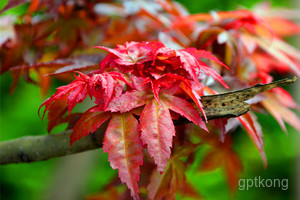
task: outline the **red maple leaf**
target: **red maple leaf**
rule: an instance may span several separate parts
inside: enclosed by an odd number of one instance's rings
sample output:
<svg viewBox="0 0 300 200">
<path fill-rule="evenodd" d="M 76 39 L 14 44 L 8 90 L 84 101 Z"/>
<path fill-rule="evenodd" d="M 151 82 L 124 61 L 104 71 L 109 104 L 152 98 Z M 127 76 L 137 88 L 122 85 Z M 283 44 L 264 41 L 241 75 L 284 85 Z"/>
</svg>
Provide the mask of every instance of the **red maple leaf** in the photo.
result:
<svg viewBox="0 0 300 200">
<path fill-rule="evenodd" d="M 227 87 L 221 76 L 207 65 L 201 58 L 209 59 L 226 67 L 223 63 L 211 54 L 202 50 L 192 49 L 175 50 L 165 47 L 161 42 L 130 42 L 123 45 L 119 45 L 114 49 L 103 47 L 97 47 L 109 51 L 106 58 L 101 62 L 99 70 L 86 75 L 80 72 L 76 79 L 68 85 L 59 87 L 56 92 L 40 106 L 45 106 L 44 116 L 47 110 L 51 112 L 58 105 L 62 113 L 57 116 L 62 117 L 68 106 L 69 114 L 76 104 L 83 102 L 87 95 L 93 100 L 96 105 L 85 112 L 74 126 L 70 141 L 71 145 L 82 137 L 94 132 L 106 121 L 110 119 L 104 138 L 103 147 L 104 151 L 108 153 L 108 158 L 113 169 L 118 169 L 121 181 L 126 183 L 133 197 L 138 199 L 139 166 L 143 163 L 142 156 L 143 144 L 147 145 L 148 152 L 153 158 L 159 172 L 163 173 L 171 154 L 172 142 L 175 135 L 175 127 L 172 120 L 177 118 L 178 114 L 204 129 L 208 131 L 204 122 L 201 117 L 200 112 L 205 116 L 200 97 L 203 92 L 199 76 L 203 72 L 212 77 Z M 133 114 L 139 114 L 139 122 L 134 118 Z M 140 107 L 140 112 L 135 111 Z M 195 105 L 189 102 L 194 101 Z"/>
<path fill-rule="evenodd" d="M 140 166 L 143 162 L 143 152 L 142 154 L 143 146 L 140 137 L 139 133 L 139 129 L 137 120 L 129 112 L 124 114 L 115 115 L 114 114 L 107 127 L 103 143 L 103 151 L 108 153 L 108 159 L 112 168 L 114 169 L 118 169 L 119 176 L 122 182 L 125 182 L 130 190 L 131 190 L 131 194 L 135 199 L 139 199 L 138 193 L 139 191 L 137 183 L 139 179 L 140 170 Z"/>
</svg>

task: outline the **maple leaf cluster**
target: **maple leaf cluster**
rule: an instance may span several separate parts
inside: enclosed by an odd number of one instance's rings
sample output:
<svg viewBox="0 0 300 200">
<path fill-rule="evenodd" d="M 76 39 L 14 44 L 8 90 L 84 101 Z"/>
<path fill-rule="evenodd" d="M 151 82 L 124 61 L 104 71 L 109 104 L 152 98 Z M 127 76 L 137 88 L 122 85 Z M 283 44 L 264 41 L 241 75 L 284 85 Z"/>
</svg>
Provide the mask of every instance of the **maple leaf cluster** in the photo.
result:
<svg viewBox="0 0 300 200">
<path fill-rule="evenodd" d="M 300 51 L 284 41 L 286 36 L 292 36 L 300 33 L 300 26 L 284 16 L 297 19 L 297 11 L 281 9 L 283 16 L 272 11 L 269 4 L 260 4 L 250 10 L 189 14 L 183 6 L 172 1 L 128 1 L 121 3 L 106 1 L 64 1 L 34 0 L 29 3 L 27 12 L 18 17 L 18 21 L 8 16 L 0 17 L 6 30 L 0 41 L 1 51 L 1 74 L 9 70 L 14 78 L 12 90 L 16 87 L 18 80 L 21 75 L 29 82 L 37 83 L 41 87 L 43 95 L 47 93 L 52 77 L 72 83 L 59 87 L 55 93 L 40 106 L 45 106 L 44 117 L 47 110 L 48 132 L 61 123 L 69 123 L 68 128 L 73 128 L 71 144 L 82 137 L 94 132 L 108 122 L 102 148 L 108 155 L 112 168 L 118 170 L 121 181 L 126 183 L 131 192 L 131 196 L 138 199 L 139 187 L 143 198 L 147 195 L 151 199 L 174 199 L 177 192 L 192 197 L 198 196 L 196 191 L 187 181 L 183 172 L 194 160 L 196 148 L 201 145 L 207 145 L 211 148 L 200 165 L 199 171 L 206 171 L 221 167 L 226 175 L 230 189 L 235 191 L 242 165 L 236 152 L 232 149 L 231 134 L 238 126 L 243 126 L 259 152 L 266 167 L 267 164 L 262 129 L 254 112 L 269 112 L 278 122 L 282 129 L 286 132 L 285 121 L 300 132 L 300 120 L 291 109 L 300 109 L 292 97 L 285 89 L 277 88 L 263 93 L 250 100 L 252 111 L 236 118 L 207 120 L 200 96 L 220 93 L 228 89 L 233 90 L 252 86 L 257 83 L 270 83 L 274 76 L 293 74 L 300 77 Z M 95 103 L 82 114 L 71 112 L 77 104 L 83 102 L 88 96 Z M 193 123 L 174 126 L 174 120 L 184 118 Z M 10 1 L 3 10 L 16 6 L 17 1 Z M 115 189 L 110 187 L 109 194 Z"/>
<path fill-rule="evenodd" d="M 108 51 L 110 53 L 102 60 L 99 70 L 86 75 L 80 72 L 74 81 L 67 85 L 57 88 L 57 92 L 44 102 L 41 107 L 45 105 L 44 115 L 47 110 L 52 110 L 59 101 L 61 107 L 67 107 L 70 115 L 73 108 L 77 103 L 81 103 L 87 96 L 94 100 L 95 106 L 87 110 L 80 118 L 74 126 L 70 141 L 71 145 L 80 138 L 96 131 L 105 121 L 110 120 L 106 130 L 103 143 L 103 150 L 108 153 L 108 158 L 113 169 L 118 169 L 120 179 L 127 184 L 132 196 L 138 199 L 138 188 L 137 181 L 139 180 L 140 166 L 143 162 L 143 149 L 147 146 L 148 153 L 154 159 L 158 172 L 163 173 L 171 154 L 172 141 L 176 133 L 173 121 L 181 115 L 195 124 L 208 131 L 206 126 L 199 113 L 200 111 L 205 115 L 200 99 L 204 87 L 199 78 L 205 74 L 213 77 L 225 86 L 227 86 L 220 75 L 200 59 L 211 59 L 225 66 L 215 57 L 211 53 L 193 48 L 177 50 L 166 47 L 160 42 L 129 42 L 124 45 L 119 45 L 114 49 L 103 47 L 97 47 Z M 139 115 L 139 121 L 134 117 Z M 194 105 L 189 101 L 194 101 Z"/>
</svg>

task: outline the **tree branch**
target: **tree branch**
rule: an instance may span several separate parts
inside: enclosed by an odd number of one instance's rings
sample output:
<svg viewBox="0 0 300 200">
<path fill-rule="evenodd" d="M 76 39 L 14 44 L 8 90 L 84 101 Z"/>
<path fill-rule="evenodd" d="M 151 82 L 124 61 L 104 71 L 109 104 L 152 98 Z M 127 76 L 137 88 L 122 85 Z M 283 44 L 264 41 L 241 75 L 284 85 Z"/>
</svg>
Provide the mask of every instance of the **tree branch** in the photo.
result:
<svg viewBox="0 0 300 200">
<path fill-rule="evenodd" d="M 94 133 L 82 138 L 79 142 L 75 142 L 71 148 L 70 143 L 70 136 L 73 130 L 68 130 L 64 132 L 55 134 L 38 136 L 28 136 L 13 140 L 9 141 L 5 141 L 0 143 L 0 165 L 5 164 L 27 162 L 32 162 L 46 160 L 51 158 L 58 157 L 81 152 L 91 150 L 102 147 L 102 138 L 104 134 L 104 129 L 99 129 Z"/>
<path fill-rule="evenodd" d="M 58 157 L 90 150 L 102 147 L 102 141 L 106 127 L 105 125 L 94 133 L 82 138 L 78 141 L 76 141 L 70 148 L 70 136 L 73 130 L 70 130 L 60 133 L 50 135 L 36 136 L 29 136 L 9 141 L 0 142 L 0 165 L 7 164 L 25 162 L 32 162 L 46 160 L 51 158 Z M 214 95 L 202 96 L 201 99 L 208 120 L 219 118 L 228 118 L 241 116 L 250 110 L 250 105 L 245 102 L 247 100 L 252 98 L 256 95 L 260 93 L 277 87 L 295 82 L 297 78 L 295 77 L 292 79 L 285 79 L 267 84 L 258 84 L 252 87 L 240 90 Z M 178 120 L 174 120 L 174 125 L 189 122 L 184 118 Z"/>
</svg>

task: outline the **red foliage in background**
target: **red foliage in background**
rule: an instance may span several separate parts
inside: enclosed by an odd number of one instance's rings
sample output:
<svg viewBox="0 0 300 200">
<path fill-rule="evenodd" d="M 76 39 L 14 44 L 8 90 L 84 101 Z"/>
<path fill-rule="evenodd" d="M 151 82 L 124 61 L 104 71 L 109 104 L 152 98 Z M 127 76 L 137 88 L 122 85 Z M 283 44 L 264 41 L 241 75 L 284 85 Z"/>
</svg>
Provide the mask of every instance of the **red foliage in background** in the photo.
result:
<svg viewBox="0 0 300 200">
<path fill-rule="evenodd" d="M 288 19 L 272 14 L 269 7 L 264 4 L 256 7 L 254 11 L 242 10 L 191 15 L 180 5 L 171 1 L 143 1 L 119 3 L 86 1 L 46 1 L 35 0 L 30 3 L 26 14 L 19 17 L 22 23 L 14 23 L 14 19 L 7 16 L 0 18 L 6 24 L 4 38 L 1 42 L 1 74 L 9 70 L 15 79 L 12 88 L 16 87 L 19 78 L 22 74 L 27 81 L 39 84 L 43 94 L 47 93 L 52 76 L 71 83 L 58 88 L 56 92 L 40 106 L 45 106 L 43 117 L 48 109 L 48 132 L 59 124 L 69 122 L 73 132 L 70 139 L 71 143 L 97 130 L 104 122 L 109 120 L 103 143 L 103 150 L 108 153 L 108 158 L 113 169 L 117 169 L 122 182 L 126 183 L 131 192 L 131 196 L 138 200 L 140 187 L 143 195 L 151 199 L 174 199 L 176 193 L 196 198 L 197 193 L 185 178 L 184 171 L 193 162 L 197 146 L 208 145 L 212 147 L 200 165 L 199 170 L 206 171 L 222 167 L 227 178 L 230 189 L 235 190 L 242 167 L 239 157 L 232 147 L 231 133 L 237 126 L 242 125 L 258 149 L 265 166 L 267 165 L 264 149 L 263 134 L 254 112 L 269 112 L 286 132 L 284 121 L 300 131 L 300 120 L 290 109 L 300 109 L 289 93 L 281 88 L 274 89 L 259 95 L 250 101 L 253 110 L 240 117 L 232 119 L 202 120 L 200 113 L 205 116 L 200 96 L 248 87 L 260 82 L 269 84 L 273 79 L 273 75 L 279 76 L 288 73 L 300 76 L 300 52 L 285 42 L 283 37 L 299 34 L 300 27 Z M 85 100 L 88 95 L 95 104 L 82 114 L 71 112 L 74 107 Z M 186 125 L 174 126 L 173 121 L 181 116 L 193 123 Z M 126 195 L 126 193 L 116 193 L 112 184 L 106 195 L 91 197 L 101 199 L 108 195 Z M 16 5 L 20 1 L 10 1 L 4 10 Z M 38 74 L 38 80 L 31 78 L 32 74 Z M 294 16 L 293 11 L 288 11 L 290 18 Z M 106 56 L 99 48 L 108 52 Z M 152 158 L 158 169 L 154 169 Z M 71 76 L 75 72 L 75 81 Z M 74 121 L 79 119 L 72 128 Z"/>
</svg>

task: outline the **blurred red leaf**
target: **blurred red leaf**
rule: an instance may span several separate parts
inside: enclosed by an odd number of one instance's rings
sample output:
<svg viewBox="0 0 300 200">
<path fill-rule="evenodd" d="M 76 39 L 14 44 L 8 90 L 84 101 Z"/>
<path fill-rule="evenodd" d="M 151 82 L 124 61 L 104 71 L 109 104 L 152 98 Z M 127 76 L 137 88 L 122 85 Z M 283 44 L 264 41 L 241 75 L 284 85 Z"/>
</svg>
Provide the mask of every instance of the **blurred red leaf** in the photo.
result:
<svg viewBox="0 0 300 200">
<path fill-rule="evenodd" d="M 208 135 L 204 135 L 203 133 L 199 133 L 199 135 L 203 140 L 207 144 L 211 144 L 211 149 L 205 155 L 200 165 L 200 170 L 205 172 L 214 170 L 218 168 L 222 168 L 225 176 L 226 176 L 229 187 L 232 192 L 236 191 L 238 185 L 238 181 L 243 168 L 242 163 L 238 155 L 234 150 L 232 146 L 232 141 L 230 137 L 226 137 L 225 142 L 220 142 L 215 134 L 212 133 Z"/>
<path fill-rule="evenodd" d="M 286 128 L 284 124 L 284 120 L 300 132 L 300 118 L 294 113 L 285 106 L 277 101 L 277 97 L 274 94 L 270 93 L 266 93 L 264 94 L 268 97 L 266 99 L 262 101 L 263 106 L 270 112 L 277 121 L 283 130 L 284 131 L 286 132 Z M 286 103 L 290 102 L 290 105 L 293 106 L 293 101 L 287 101 Z M 280 95 L 279 98 L 282 98 Z M 286 98 L 284 95 L 283 98 Z"/>
<path fill-rule="evenodd" d="M 279 35 L 280 36 L 291 36 L 296 35 L 300 33 L 300 27 L 298 24 L 294 23 L 293 22 L 283 18 L 277 17 L 268 17 L 267 20 L 270 25 L 275 33 Z"/>
<path fill-rule="evenodd" d="M 175 152 L 171 159 L 169 160 L 164 172 L 161 175 L 157 170 L 153 170 L 147 189 L 149 191 L 148 198 L 153 200 L 162 199 L 176 199 L 176 194 L 181 194 L 186 196 L 184 197 L 190 197 L 198 199 L 199 195 L 191 185 L 187 181 L 184 173 L 183 173 L 186 169 L 185 163 L 179 159 L 183 158 L 182 157 L 190 155 L 194 150 L 197 145 L 191 145 L 183 147 L 181 150 Z"/>
</svg>

